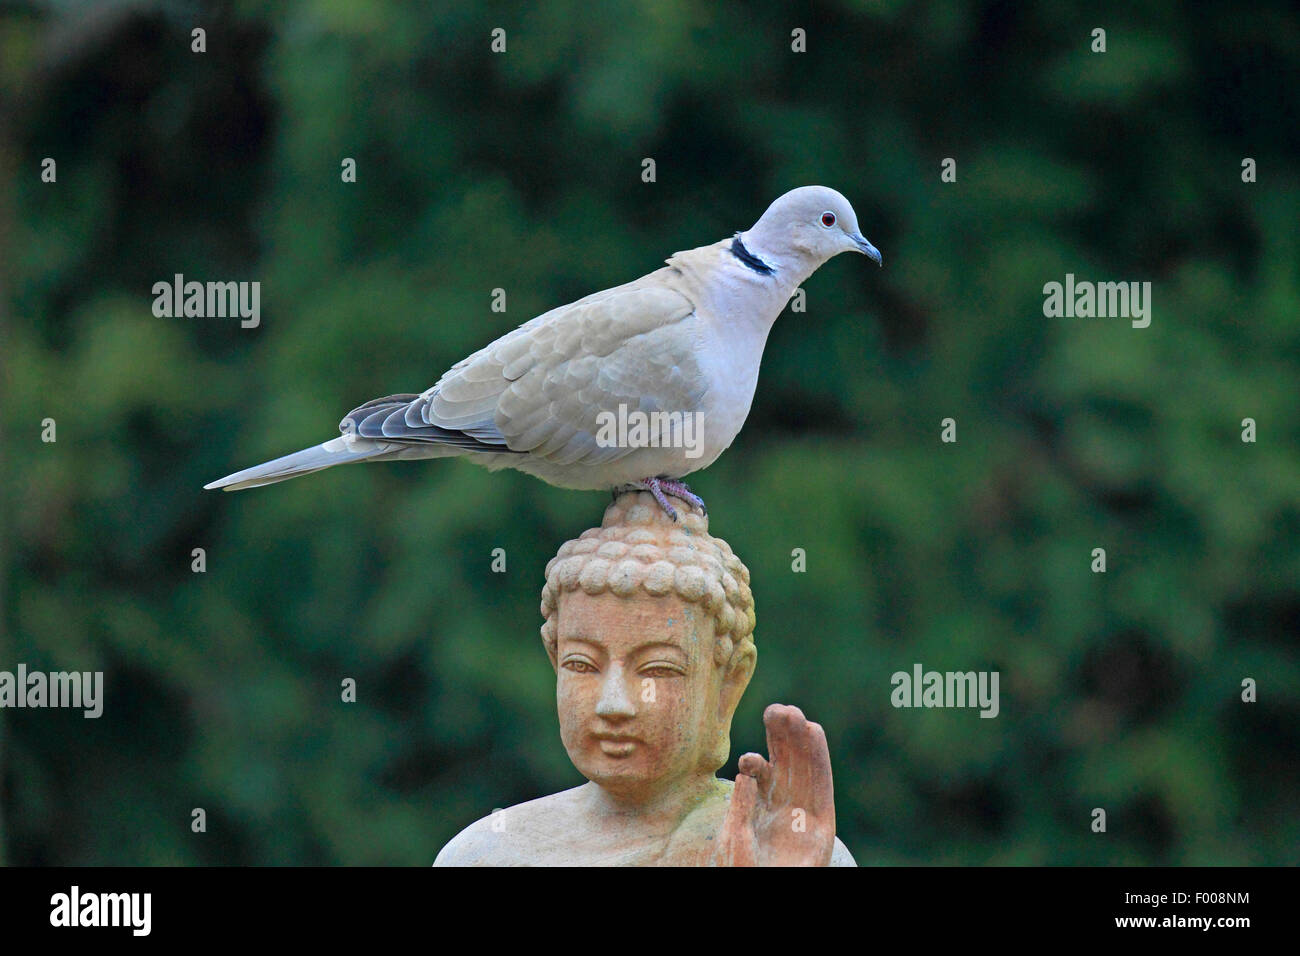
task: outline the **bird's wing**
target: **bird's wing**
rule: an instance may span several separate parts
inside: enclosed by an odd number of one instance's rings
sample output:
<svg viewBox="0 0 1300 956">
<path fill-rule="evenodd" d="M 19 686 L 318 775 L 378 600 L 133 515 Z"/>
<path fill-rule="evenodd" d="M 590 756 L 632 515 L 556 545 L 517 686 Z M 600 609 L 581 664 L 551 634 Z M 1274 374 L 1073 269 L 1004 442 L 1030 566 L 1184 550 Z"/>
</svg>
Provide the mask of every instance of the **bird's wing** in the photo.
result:
<svg viewBox="0 0 1300 956">
<path fill-rule="evenodd" d="M 691 300 L 652 276 L 602 292 L 536 317 L 452 367 L 437 384 L 419 396 L 394 396 L 367 404 L 348 416 L 359 434 L 368 437 L 455 444 L 470 450 L 527 453 L 560 464 L 596 464 L 616 460 L 634 449 L 597 444 L 600 411 L 617 414 L 620 403 L 630 411 L 695 411 L 707 388 L 696 357 L 700 331 Z"/>
</svg>

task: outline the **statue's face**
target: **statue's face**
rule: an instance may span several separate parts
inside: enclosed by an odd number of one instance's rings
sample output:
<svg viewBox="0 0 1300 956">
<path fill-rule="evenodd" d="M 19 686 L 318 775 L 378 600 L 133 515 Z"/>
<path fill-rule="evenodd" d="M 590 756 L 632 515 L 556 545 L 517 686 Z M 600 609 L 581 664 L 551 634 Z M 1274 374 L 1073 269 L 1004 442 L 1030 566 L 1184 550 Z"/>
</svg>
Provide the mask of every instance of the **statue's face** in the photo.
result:
<svg viewBox="0 0 1300 956">
<path fill-rule="evenodd" d="M 562 741 L 573 763 L 585 777 L 613 792 L 651 792 L 701 770 L 711 773 L 719 766 L 711 757 L 718 749 L 719 734 L 727 732 L 736 701 L 724 699 L 722 669 L 713 662 L 714 622 L 703 606 L 686 602 L 674 595 L 656 597 L 641 593 L 627 599 L 608 593 L 591 596 L 580 590 L 562 594 L 557 611 L 557 699 Z"/>
</svg>

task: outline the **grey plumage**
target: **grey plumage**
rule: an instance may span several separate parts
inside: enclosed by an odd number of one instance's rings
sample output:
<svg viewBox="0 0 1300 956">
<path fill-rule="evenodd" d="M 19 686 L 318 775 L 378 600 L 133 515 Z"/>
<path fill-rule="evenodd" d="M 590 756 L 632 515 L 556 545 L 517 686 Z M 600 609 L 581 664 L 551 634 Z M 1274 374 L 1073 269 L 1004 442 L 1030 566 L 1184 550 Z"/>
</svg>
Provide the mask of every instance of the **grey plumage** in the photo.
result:
<svg viewBox="0 0 1300 956">
<path fill-rule="evenodd" d="M 824 186 L 796 188 L 775 201 L 751 229 L 716 243 L 675 254 L 656 272 L 539 315 L 453 366 L 426 392 L 390 395 L 358 406 L 341 421 L 339 438 L 233 474 L 204 486 L 231 491 L 268 484 L 347 462 L 463 456 L 490 469 L 513 467 L 565 488 L 607 489 L 657 476 L 679 478 L 708 465 L 731 444 L 748 414 L 768 331 L 797 287 L 826 260 L 842 251 L 860 251 L 879 261 L 879 252 L 861 236 L 853 209 L 842 195 Z M 698 416 L 704 431 L 701 453 L 689 456 L 683 448 L 622 446 L 598 441 L 602 413 L 613 414 L 621 407 L 642 412 L 678 412 Z"/>
</svg>

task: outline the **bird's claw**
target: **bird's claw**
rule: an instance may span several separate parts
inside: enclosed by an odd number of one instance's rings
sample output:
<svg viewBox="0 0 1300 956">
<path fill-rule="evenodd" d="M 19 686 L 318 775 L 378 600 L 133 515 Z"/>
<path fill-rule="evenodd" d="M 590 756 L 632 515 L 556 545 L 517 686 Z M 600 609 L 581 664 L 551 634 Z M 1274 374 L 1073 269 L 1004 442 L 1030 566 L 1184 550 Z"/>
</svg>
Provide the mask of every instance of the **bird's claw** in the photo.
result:
<svg viewBox="0 0 1300 956">
<path fill-rule="evenodd" d="M 707 517 L 707 509 L 702 499 L 691 491 L 684 483 L 678 480 L 659 477 L 649 477 L 635 483 L 629 487 L 649 491 L 667 515 L 675 522 L 679 520 L 678 513 L 667 500 L 667 494 L 671 494 L 689 503 L 693 508 L 698 509 L 703 516 Z"/>
<path fill-rule="evenodd" d="M 690 503 L 692 507 L 699 510 L 702 516 L 707 517 L 708 513 L 703 499 L 691 491 L 687 485 L 680 480 L 670 479 L 661 479 L 659 483 L 662 490 L 678 497 Z"/>
</svg>

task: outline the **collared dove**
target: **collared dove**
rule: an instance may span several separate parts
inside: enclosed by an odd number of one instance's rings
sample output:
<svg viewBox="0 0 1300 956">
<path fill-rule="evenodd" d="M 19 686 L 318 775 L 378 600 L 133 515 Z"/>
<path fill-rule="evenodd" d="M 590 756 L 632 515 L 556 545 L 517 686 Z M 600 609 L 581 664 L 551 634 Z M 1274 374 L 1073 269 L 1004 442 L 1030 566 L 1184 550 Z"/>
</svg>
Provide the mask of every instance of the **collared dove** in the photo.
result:
<svg viewBox="0 0 1300 956">
<path fill-rule="evenodd" d="M 711 464 L 734 440 L 749 413 L 768 332 L 796 289 L 823 263 L 843 251 L 858 251 L 881 263 L 881 253 L 861 234 L 853 208 L 841 193 L 820 185 L 794 189 L 774 201 L 752 228 L 715 243 L 673 254 L 659 270 L 535 317 L 455 365 L 425 392 L 376 398 L 350 411 L 340 424 L 340 438 L 234 473 L 204 487 L 231 491 L 266 485 L 349 462 L 462 456 L 489 469 L 515 468 L 563 488 L 590 490 L 632 487 L 650 491 L 668 514 L 676 517 L 665 492 L 703 510 L 703 503 L 680 479 Z"/>
</svg>

